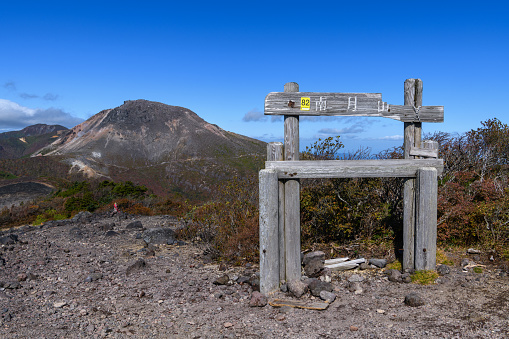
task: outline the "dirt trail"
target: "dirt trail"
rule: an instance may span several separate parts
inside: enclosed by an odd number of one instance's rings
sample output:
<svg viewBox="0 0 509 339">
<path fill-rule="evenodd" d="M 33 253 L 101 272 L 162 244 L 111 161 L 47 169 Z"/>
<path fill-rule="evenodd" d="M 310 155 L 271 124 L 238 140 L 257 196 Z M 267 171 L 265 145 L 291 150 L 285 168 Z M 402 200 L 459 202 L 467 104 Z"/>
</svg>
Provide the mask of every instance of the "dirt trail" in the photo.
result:
<svg viewBox="0 0 509 339">
<path fill-rule="evenodd" d="M 324 311 L 271 307 L 249 307 L 253 287 L 246 283 L 239 284 L 236 278 L 253 276 L 258 267 L 227 267 L 223 272 L 216 264 L 208 264 L 199 248 L 191 244 L 146 246 L 141 228 L 126 228 L 134 220 L 122 220 L 106 217 L 92 216 L 82 222 L 65 221 L 38 227 L 24 227 L 2 234 L 3 243 L 0 252 L 0 338 L 303 338 L 505 338 L 509 336 L 509 280 L 499 269 L 485 268 L 482 273 L 464 272 L 461 267 L 451 267 L 451 273 L 439 278 L 437 284 L 428 286 L 391 282 L 380 268 L 334 274 L 332 282 L 337 299 Z M 144 228 L 176 227 L 175 219 L 166 216 L 136 218 Z M 425 306 L 411 307 L 404 304 L 404 297 L 415 291 L 425 300 Z M 350 292 L 348 279 L 353 273 L 363 276 L 361 293 Z M 215 285 L 214 280 L 227 273 L 231 281 L 225 285 Z M 273 298 L 292 298 L 279 291 Z M 308 295 L 300 300 L 311 302 L 318 301 Z"/>
</svg>

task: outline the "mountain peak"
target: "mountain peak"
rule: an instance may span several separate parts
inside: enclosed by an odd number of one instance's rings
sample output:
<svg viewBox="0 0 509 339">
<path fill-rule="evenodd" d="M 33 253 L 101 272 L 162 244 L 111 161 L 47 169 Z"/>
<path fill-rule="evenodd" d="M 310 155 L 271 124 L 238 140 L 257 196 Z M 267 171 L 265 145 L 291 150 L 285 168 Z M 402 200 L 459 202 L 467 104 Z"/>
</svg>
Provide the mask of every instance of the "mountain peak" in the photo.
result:
<svg viewBox="0 0 509 339">
<path fill-rule="evenodd" d="M 174 186 L 190 185 L 192 190 L 208 187 L 211 181 L 206 178 L 213 177 L 217 180 L 231 175 L 237 170 L 243 168 L 247 156 L 261 156 L 266 152 L 264 142 L 226 131 L 216 125 L 208 123 L 191 110 L 183 107 L 167 105 L 163 103 L 139 99 L 125 101 L 123 105 L 102 111 L 75 127 L 39 153 L 47 155 L 64 155 L 70 163 L 80 164 L 80 168 L 91 168 L 100 175 L 111 176 L 115 173 L 125 173 L 131 169 L 138 171 L 155 171 L 156 166 L 160 172 L 151 175 L 162 176 Z"/>
</svg>

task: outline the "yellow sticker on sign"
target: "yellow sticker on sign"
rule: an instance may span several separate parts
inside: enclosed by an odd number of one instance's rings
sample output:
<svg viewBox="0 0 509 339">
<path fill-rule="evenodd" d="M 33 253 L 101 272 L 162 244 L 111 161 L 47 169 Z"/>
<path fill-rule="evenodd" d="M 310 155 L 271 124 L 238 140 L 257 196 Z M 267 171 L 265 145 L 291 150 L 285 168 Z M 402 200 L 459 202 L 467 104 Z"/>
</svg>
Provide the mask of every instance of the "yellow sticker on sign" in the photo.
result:
<svg viewBox="0 0 509 339">
<path fill-rule="evenodd" d="M 310 110 L 310 97 L 301 97 L 301 110 L 308 111 Z"/>
</svg>

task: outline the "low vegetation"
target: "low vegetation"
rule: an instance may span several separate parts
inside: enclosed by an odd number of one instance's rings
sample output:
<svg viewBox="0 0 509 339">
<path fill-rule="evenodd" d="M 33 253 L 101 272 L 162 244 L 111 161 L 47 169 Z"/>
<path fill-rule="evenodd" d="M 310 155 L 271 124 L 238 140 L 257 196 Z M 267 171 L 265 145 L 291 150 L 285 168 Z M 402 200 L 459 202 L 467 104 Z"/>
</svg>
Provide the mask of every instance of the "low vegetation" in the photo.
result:
<svg viewBox="0 0 509 339">
<path fill-rule="evenodd" d="M 4 226 L 26 223 L 39 223 L 57 218 L 70 217 L 79 211 L 109 211 L 115 201 L 123 211 L 134 214 L 172 214 L 181 217 L 185 224 L 179 235 L 203 243 L 216 259 L 236 263 L 258 260 L 258 179 L 255 171 L 223 182 L 214 191 L 214 196 L 205 203 L 198 203 L 174 196 L 170 198 L 155 196 L 144 186 L 127 181 L 123 182 L 74 180 L 61 182 L 59 190 L 49 199 L 3 210 L 0 216 L 0 224 Z M 444 159 L 445 166 L 443 174 L 439 178 L 438 207 L 438 241 L 441 248 L 474 246 L 488 250 L 503 259 L 508 259 L 509 231 L 509 127 L 497 119 L 482 122 L 481 127 L 460 135 L 439 132 L 423 137 L 440 143 L 440 158 Z M 402 191 L 403 179 L 384 178 L 354 179 L 313 179 L 301 180 L 301 221 L 303 246 L 310 248 L 318 244 L 329 244 L 334 248 L 354 242 L 368 247 L 374 244 L 390 244 L 397 254 L 402 245 Z M 339 137 L 319 140 L 307 148 L 300 158 L 318 160 L 337 159 L 343 146 Z M 23 159 L 26 168 L 20 168 L 5 161 L 0 162 L 0 175 L 6 178 L 42 173 L 49 176 L 48 170 L 30 159 Z M 402 148 L 396 148 L 372 155 L 367 148 L 345 155 L 349 159 L 393 159 L 402 157 Z M 437 253 L 437 262 L 447 264 L 452 262 L 442 250 Z M 416 280 L 426 280 L 417 274 Z M 59 165 L 51 165 L 61 172 Z"/>
</svg>

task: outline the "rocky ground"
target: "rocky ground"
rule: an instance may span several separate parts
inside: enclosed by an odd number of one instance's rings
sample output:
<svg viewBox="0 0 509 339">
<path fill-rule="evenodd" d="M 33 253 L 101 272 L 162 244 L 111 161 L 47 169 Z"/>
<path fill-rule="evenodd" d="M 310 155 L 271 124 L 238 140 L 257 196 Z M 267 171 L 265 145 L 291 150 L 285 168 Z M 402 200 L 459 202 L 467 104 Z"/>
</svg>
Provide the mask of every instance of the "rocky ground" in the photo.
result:
<svg viewBox="0 0 509 339">
<path fill-rule="evenodd" d="M 177 220 L 168 216 L 125 218 L 81 214 L 72 220 L 48 223 L 38 227 L 26 226 L 0 233 L 0 338 L 294 338 L 504 338 L 509 336 L 509 281 L 505 267 L 496 267 L 482 256 L 475 259 L 486 266 L 473 266 L 473 257 L 461 264 L 442 269 L 442 275 L 435 284 L 426 286 L 405 282 L 394 271 L 389 276 L 383 269 L 371 267 L 364 270 L 350 270 L 331 274 L 331 288 L 336 298 L 323 311 L 290 307 L 256 306 L 265 304 L 263 296 L 255 295 L 257 266 L 233 267 L 213 264 L 199 247 L 172 240 L 171 229 L 177 227 Z M 307 305 L 323 301 L 307 292 L 299 300 L 288 293 L 279 292 L 268 298 L 269 304 L 275 299 L 298 300 Z"/>
</svg>

